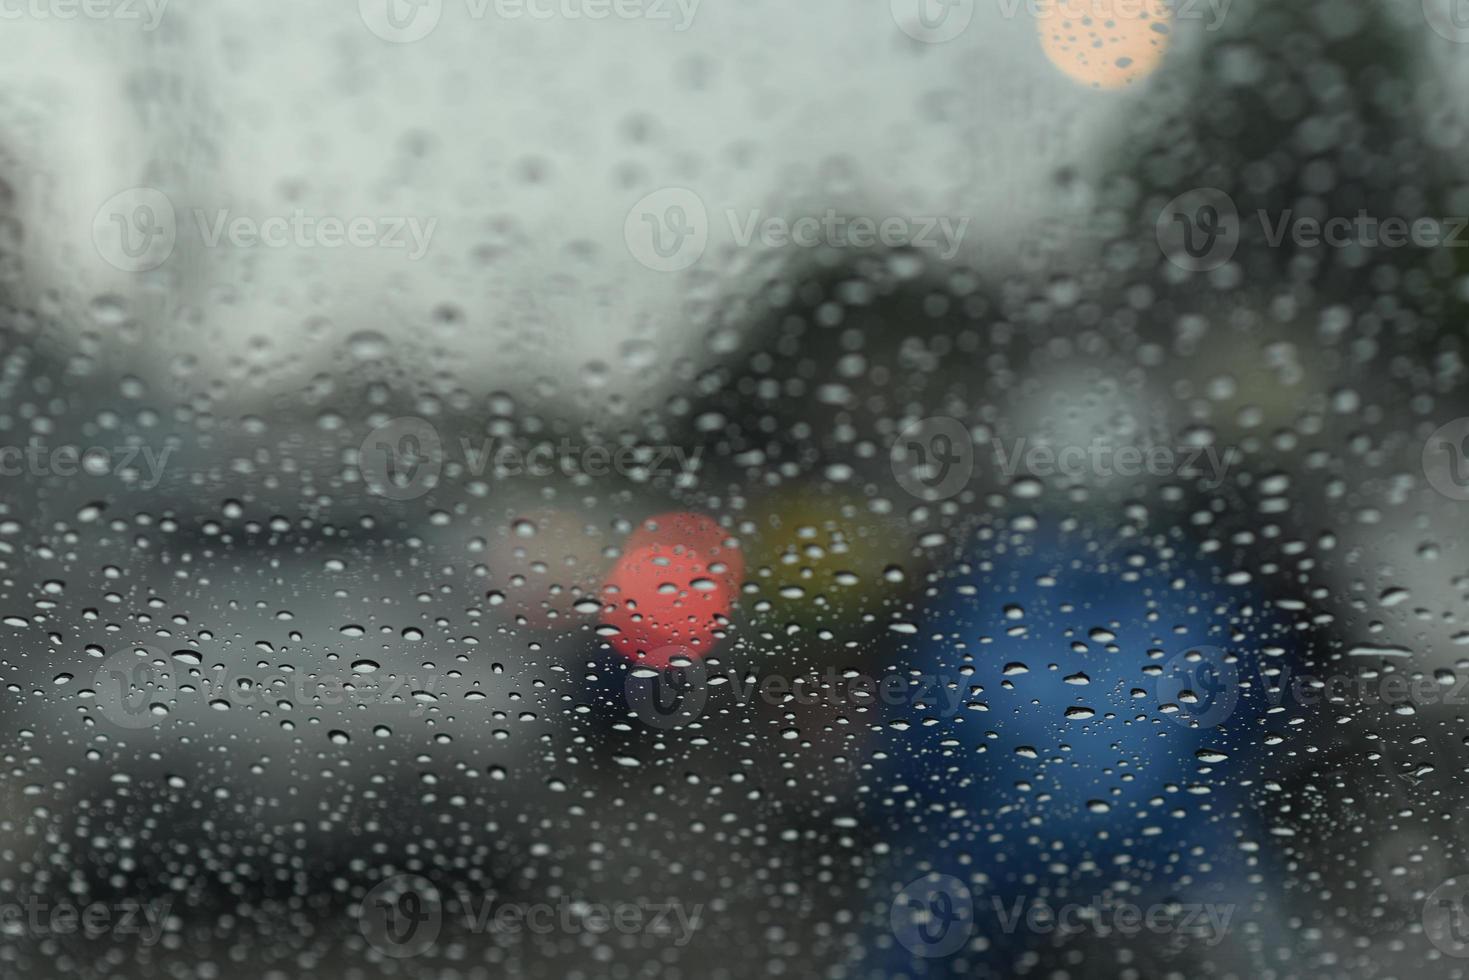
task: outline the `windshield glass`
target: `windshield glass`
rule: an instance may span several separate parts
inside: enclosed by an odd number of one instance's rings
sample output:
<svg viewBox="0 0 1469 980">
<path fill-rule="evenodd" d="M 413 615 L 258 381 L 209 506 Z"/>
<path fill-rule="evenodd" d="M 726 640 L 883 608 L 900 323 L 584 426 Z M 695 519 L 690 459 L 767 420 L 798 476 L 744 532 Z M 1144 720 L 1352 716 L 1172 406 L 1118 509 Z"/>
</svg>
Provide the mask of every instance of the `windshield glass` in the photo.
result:
<svg viewBox="0 0 1469 980">
<path fill-rule="evenodd" d="M 314 978 L 1461 977 L 1469 973 L 1469 537 L 1469 399 L 1464 356 L 1469 300 L 1469 5 L 1460 0 L 800 0 L 256 0 L 15 0 L 0 13 L 0 900 L 0 978 Z"/>
</svg>

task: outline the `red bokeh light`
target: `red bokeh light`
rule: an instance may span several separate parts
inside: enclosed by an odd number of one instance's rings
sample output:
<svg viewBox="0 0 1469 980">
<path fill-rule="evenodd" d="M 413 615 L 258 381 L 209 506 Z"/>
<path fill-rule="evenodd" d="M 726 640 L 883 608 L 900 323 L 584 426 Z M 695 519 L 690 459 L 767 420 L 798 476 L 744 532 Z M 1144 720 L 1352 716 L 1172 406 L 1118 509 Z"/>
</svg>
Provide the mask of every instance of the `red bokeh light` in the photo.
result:
<svg viewBox="0 0 1469 980">
<path fill-rule="evenodd" d="M 660 669 L 677 655 L 704 656 L 719 642 L 715 632 L 723 628 L 744 564 L 738 548 L 727 545 L 728 535 L 711 519 L 694 514 L 671 514 L 648 520 L 631 536 L 624 553 L 604 583 L 602 621 L 620 631 L 608 640 L 624 657 Z"/>
</svg>

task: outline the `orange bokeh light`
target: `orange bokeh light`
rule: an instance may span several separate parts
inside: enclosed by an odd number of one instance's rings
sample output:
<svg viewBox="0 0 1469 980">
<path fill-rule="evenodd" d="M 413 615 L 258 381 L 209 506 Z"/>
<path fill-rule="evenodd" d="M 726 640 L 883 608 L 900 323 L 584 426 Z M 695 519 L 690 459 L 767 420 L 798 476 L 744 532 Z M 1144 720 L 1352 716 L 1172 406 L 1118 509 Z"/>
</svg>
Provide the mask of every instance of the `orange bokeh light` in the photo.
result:
<svg viewBox="0 0 1469 980">
<path fill-rule="evenodd" d="M 1043 51 L 1052 63 L 1074 81 L 1096 88 L 1113 89 L 1125 87 L 1151 74 L 1161 63 L 1171 40 L 1173 15 L 1167 0 L 1052 0 L 1035 19 Z"/>
</svg>

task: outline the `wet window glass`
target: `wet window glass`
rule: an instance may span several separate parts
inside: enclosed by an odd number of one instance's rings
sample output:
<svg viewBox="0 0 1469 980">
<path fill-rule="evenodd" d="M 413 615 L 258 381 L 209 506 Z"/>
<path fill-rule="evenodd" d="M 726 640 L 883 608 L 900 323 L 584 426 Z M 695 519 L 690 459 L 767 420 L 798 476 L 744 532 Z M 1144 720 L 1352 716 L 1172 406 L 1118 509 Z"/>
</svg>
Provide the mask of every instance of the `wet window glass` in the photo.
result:
<svg viewBox="0 0 1469 980">
<path fill-rule="evenodd" d="M 334 3 L 4 0 L 0 22 L 0 977 L 229 980 L 410 978 L 1361 978 L 1469 976 L 1469 334 L 1469 4 L 1461 0 L 343 0 Z"/>
</svg>

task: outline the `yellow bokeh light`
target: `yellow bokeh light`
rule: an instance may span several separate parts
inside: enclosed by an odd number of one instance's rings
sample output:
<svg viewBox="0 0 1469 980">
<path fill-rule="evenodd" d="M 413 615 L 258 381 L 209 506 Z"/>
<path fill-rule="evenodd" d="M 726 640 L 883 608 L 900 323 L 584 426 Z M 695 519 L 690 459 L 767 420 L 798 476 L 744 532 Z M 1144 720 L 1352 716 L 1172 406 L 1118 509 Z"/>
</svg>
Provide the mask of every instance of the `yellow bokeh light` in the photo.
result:
<svg viewBox="0 0 1469 980">
<path fill-rule="evenodd" d="M 1121 88 L 1151 74 L 1161 63 L 1170 41 L 1173 17 L 1168 0 L 1050 0 L 1037 15 L 1036 22 L 1042 47 L 1049 60 L 1066 75 L 1081 84 L 1106 89 Z"/>
</svg>

